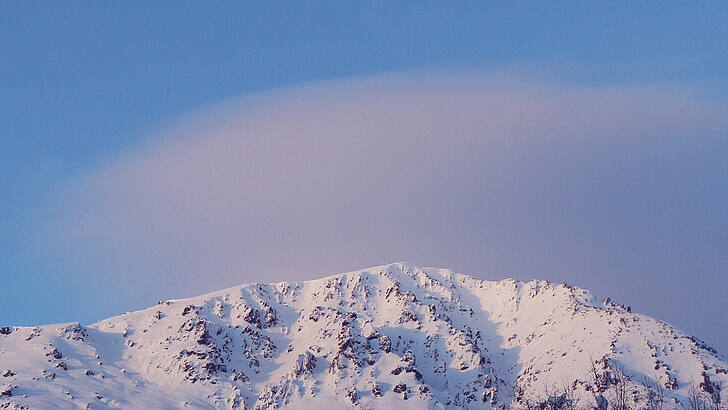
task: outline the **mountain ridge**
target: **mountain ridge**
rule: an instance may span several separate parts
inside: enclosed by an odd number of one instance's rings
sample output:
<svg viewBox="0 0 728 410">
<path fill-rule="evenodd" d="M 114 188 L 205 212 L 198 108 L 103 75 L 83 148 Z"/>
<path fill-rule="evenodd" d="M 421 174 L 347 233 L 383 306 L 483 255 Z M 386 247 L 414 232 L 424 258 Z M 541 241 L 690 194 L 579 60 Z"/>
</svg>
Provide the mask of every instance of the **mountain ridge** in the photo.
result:
<svg viewBox="0 0 728 410">
<path fill-rule="evenodd" d="M 68 407 L 225 408 L 250 408 L 301 407 L 313 404 L 341 407 L 386 408 L 591 408 L 623 404 L 633 408 L 649 408 L 658 393 L 664 408 L 683 408 L 695 397 L 707 403 L 728 401 L 723 385 L 728 381 L 726 357 L 696 338 L 662 322 L 606 299 L 598 303 L 590 292 L 577 287 L 540 281 L 519 282 L 513 279 L 486 281 L 441 268 L 421 268 L 409 263 L 399 262 L 307 281 L 245 284 L 190 298 L 167 300 L 149 308 L 105 319 L 86 327 L 76 323 L 28 327 L 3 327 L 0 338 L 0 408 Z"/>
</svg>

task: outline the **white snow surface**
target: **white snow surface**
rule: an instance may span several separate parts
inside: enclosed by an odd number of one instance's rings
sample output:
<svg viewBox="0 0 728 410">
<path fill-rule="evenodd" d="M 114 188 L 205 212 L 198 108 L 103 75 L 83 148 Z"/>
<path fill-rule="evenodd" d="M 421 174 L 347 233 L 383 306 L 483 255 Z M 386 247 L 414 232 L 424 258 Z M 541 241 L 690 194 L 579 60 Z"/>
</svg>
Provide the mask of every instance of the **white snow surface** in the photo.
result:
<svg viewBox="0 0 728 410">
<path fill-rule="evenodd" d="M 728 381 L 726 356 L 672 326 L 607 300 L 598 303 L 587 290 L 543 281 L 519 282 L 514 280 L 486 281 L 444 269 L 422 268 L 406 263 L 395 263 L 310 281 L 243 285 L 197 297 L 161 302 L 148 309 L 116 316 L 85 327 L 77 323 L 0 329 L 0 408 L 298 408 L 365 408 L 388 409 L 411 408 L 527 408 L 535 403 L 572 401 L 579 408 L 595 408 L 598 397 L 613 401 L 615 379 L 620 375 L 627 376 L 629 408 L 646 408 L 648 390 L 642 385 L 645 379 L 664 387 L 666 409 L 686 406 L 691 386 L 697 386 L 705 397 L 716 390 L 723 403 L 728 402 Z"/>
</svg>

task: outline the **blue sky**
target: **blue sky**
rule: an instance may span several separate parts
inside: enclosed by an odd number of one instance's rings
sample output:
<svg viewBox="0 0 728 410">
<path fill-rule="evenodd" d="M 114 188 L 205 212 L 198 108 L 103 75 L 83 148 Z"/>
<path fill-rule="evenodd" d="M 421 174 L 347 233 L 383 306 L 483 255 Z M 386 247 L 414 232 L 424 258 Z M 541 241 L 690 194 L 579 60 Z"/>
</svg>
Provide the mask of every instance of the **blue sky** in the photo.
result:
<svg viewBox="0 0 728 410">
<path fill-rule="evenodd" d="M 343 101 L 344 107 L 361 111 L 375 94 L 389 102 L 412 96 L 410 86 L 423 77 L 434 106 L 444 110 L 441 98 L 461 98 L 442 91 L 451 80 L 465 78 L 465 84 L 488 83 L 482 94 L 534 96 L 549 104 L 613 107 L 609 118 L 630 123 L 629 108 L 642 116 L 622 130 L 630 139 L 606 145 L 582 123 L 568 125 L 593 140 L 560 142 L 553 134 L 537 143 L 539 151 L 519 145 L 504 147 L 504 158 L 531 157 L 553 180 L 512 165 L 497 169 L 505 175 L 490 182 L 502 190 L 476 192 L 513 199 L 527 198 L 540 182 L 552 186 L 538 212 L 505 202 L 492 205 L 494 213 L 512 210 L 500 225 L 488 221 L 482 200 L 460 197 L 472 188 L 441 175 L 429 175 L 440 184 L 424 185 L 410 197 L 443 190 L 462 202 L 428 208 L 401 232 L 443 238 L 429 243 L 394 234 L 389 247 L 356 252 L 337 247 L 338 257 L 312 251 L 282 238 L 284 232 L 257 228 L 271 235 L 253 258 L 231 259 L 220 270 L 239 268 L 242 275 L 211 276 L 200 291 L 271 277 L 295 278 L 279 272 L 299 269 L 299 279 L 403 259 L 419 264 L 439 264 L 493 278 L 507 276 L 569 281 L 638 306 L 640 310 L 674 323 L 728 351 L 728 323 L 701 319 L 723 309 L 728 219 L 724 211 L 727 200 L 724 114 L 728 92 L 728 7 L 721 3 L 614 2 L 599 5 L 582 2 L 560 3 L 402 2 L 332 2 L 201 5 L 197 2 L 72 3 L 6 2 L 0 5 L 0 267 L 3 283 L 0 322 L 26 324 L 77 320 L 89 322 L 167 298 L 198 294 L 192 271 L 175 276 L 167 271 L 182 269 L 177 258 L 194 250 L 155 243 L 143 249 L 127 244 L 133 237 L 77 237 L 55 226 L 80 224 L 79 213 L 101 215 L 83 222 L 102 232 L 110 219 L 120 226 L 140 215 L 97 204 L 121 199 L 98 188 L 117 169 L 123 175 L 138 175 L 125 158 L 136 156 L 153 164 L 174 157 L 175 140 L 184 124 L 204 135 L 217 131 L 192 124 L 204 107 L 208 123 L 245 115 L 261 100 L 288 106 L 297 99 L 320 101 L 366 90 L 364 98 Z M 279 116 L 258 107 L 270 122 L 254 125 L 265 129 L 279 121 L 297 121 L 303 109 L 293 106 Z M 399 215 L 378 207 L 355 209 L 360 219 L 400 220 Z M 329 225 L 318 235 L 298 237 L 299 241 L 331 246 L 323 237 L 342 228 Z M 109 277 L 155 277 L 137 290 Z M 353 237 L 380 238 L 362 223 L 346 227 Z M 189 236 L 217 237 L 216 222 L 186 232 Z M 186 266 L 201 266 L 240 250 L 190 259 Z M 404 168 L 392 168 L 409 187 L 423 183 Z M 312 201 L 299 218 L 316 220 L 318 205 Z M 564 168 L 542 158 L 570 152 Z M 640 121 L 651 116 L 676 127 L 657 136 L 660 122 Z M 451 147 L 441 141 L 418 153 L 425 156 Z M 453 144 L 452 156 L 467 153 L 465 140 Z M 144 150 L 164 139 L 158 158 Z M 283 248 L 292 255 L 278 265 L 272 262 Z M 236 145 L 227 136 L 199 140 Z M 80 204 L 68 194 L 81 190 L 88 200 Z M 471 176 L 487 170 L 472 158 Z M 121 185 L 119 193 L 144 196 L 137 190 Z M 210 209 L 199 203 L 184 218 Z M 543 245 L 561 237 L 563 247 Z M 445 217 L 448 227 L 427 222 Z M 400 113 L 419 117 L 428 110 Z M 229 101 L 224 115 L 219 113 L 222 101 Z M 372 195 L 382 194 L 373 179 Z M 375 129 L 385 135 L 398 127 Z M 286 88 L 306 83 L 310 89 Z M 560 89 L 572 90 L 565 101 Z M 277 218 L 270 210 L 261 218 Z M 241 209 L 225 208 L 232 216 Z M 186 170 L 172 167 L 174 176 Z M 372 139 L 381 148 L 386 140 Z"/>
</svg>

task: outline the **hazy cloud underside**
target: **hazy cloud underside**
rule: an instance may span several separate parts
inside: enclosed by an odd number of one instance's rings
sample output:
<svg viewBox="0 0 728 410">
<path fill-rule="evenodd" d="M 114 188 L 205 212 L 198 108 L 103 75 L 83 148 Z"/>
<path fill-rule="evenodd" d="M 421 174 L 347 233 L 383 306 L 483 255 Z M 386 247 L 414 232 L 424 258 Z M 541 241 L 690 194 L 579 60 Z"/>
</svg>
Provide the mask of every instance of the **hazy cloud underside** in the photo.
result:
<svg viewBox="0 0 728 410">
<path fill-rule="evenodd" d="M 520 80 L 493 75 L 455 74 L 379 76 L 315 84 L 249 96 L 195 113 L 154 136 L 149 144 L 76 181 L 54 210 L 56 223 L 42 230 L 59 261 L 99 275 L 92 278 L 68 277 L 109 300 L 127 300 L 137 308 L 161 298 L 188 296 L 248 281 L 300 280 L 400 260 L 447 267 L 493 280 L 508 277 L 565 281 L 632 303 L 638 309 L 674 323 L 717 344 L 728 339 L 728 319 L 694 320 L 724 310 L 728 240 L 728 145 L 725 109 L 686 89 L 665 87 L 617 87 L 591 88 Z"/>
</svg>

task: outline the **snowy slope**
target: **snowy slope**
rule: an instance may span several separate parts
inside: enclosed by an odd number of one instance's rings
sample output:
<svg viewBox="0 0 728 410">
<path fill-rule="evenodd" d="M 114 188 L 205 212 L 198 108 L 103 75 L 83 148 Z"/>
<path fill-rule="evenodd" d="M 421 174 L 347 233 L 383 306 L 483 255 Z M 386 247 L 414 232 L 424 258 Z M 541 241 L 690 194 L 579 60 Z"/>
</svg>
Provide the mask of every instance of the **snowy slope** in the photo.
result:
<svg viewBox="0 0 728 410">
<path fill-rule="evenodd" d="M 647 408 L 649 393 L 664 390 L 664 408 L 682 408 L 697 391 L 705 401 L 721 399 L 728 403 L 728 389 L 721 394 L 719 387 L 728 384 L 726 357 L 676 328 L 608 301 L 598 302 L 585 290 L 549 282 L 484 281 L 443 269 L 419 268 L 403 262 L 306 282 L 244 285 L 193 298 L 161 302 L 152 308 L 107 319 L 87 327 L 76 324 L 0 328 L 0 408 L 225 408 L 318 407 L 407 408 L 531 408 L 547 402 L 554 408 L 593 408 L 597 403 L 613 405 L 623 401 L 631 408 Z"/>
</svg>

